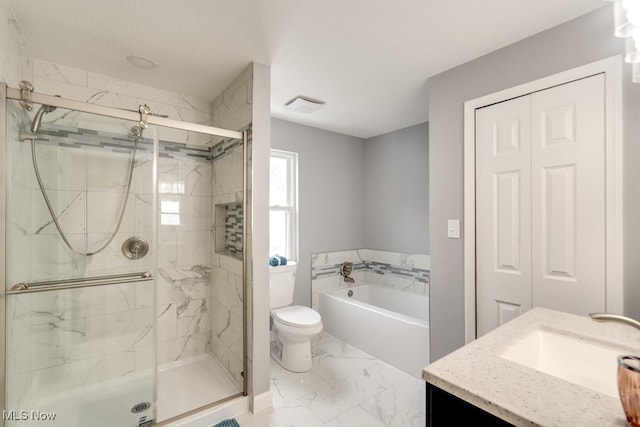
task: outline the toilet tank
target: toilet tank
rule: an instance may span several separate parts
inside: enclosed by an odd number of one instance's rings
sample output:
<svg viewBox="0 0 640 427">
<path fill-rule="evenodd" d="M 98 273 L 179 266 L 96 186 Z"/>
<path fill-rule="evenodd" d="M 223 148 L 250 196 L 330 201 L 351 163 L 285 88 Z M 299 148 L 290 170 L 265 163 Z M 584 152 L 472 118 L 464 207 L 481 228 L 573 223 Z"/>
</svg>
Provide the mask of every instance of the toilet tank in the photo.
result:
<svg viewBox="0 0 640 427">
<path fill-rule="evenodd" d="M 270 274 L 270 308 L 276 308 L 291 305 L 293 298 L 295 282 L 295 278 L 297 267 L 297 263 L 293 261 L 290 261 L 285 265 L 273 267 L 269 266 Z"/>
</svg>

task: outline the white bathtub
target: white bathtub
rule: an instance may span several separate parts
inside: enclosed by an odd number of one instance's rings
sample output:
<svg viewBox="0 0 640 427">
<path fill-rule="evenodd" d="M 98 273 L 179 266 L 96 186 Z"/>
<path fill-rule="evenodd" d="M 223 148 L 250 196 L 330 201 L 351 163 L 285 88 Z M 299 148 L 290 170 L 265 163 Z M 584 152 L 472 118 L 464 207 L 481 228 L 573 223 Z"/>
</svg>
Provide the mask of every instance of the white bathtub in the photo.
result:
<svg viewBox="0 0 640 427">
<path fill-rule="evenodd" d="M 325 331 L 329 334 L 415 377 L 420 379 L 422 370 L 429 362 L 429 352 L 428 297 L 380 286 L 369 284 L 359 284 L 354 286 L 319 293 L 318 305 Z M 352 297 L 348 295 L 352 290 Z"/>
</svg>

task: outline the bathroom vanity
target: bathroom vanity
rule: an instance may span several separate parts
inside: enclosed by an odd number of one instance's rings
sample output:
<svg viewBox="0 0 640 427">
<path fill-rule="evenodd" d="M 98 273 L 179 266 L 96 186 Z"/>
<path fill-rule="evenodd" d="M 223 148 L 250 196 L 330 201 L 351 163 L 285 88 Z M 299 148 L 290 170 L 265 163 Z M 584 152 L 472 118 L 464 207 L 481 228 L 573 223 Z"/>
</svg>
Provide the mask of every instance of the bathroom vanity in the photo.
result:
<svg viewBox="0 0 640 427">
<path fill-rule="evenodd" d="M 531 426 L 610 426 L 625 427 L 627 423 L 617 392 L 617 355 L 624 354 L 640 355 L 640 332 L 627 325 L 609 322 L 599 323 L 589 318 L 542 308 L 535 308 L 424 368 L 422 375 L 426 383 L 427 427 L 454 425 Z"/>
</svg>

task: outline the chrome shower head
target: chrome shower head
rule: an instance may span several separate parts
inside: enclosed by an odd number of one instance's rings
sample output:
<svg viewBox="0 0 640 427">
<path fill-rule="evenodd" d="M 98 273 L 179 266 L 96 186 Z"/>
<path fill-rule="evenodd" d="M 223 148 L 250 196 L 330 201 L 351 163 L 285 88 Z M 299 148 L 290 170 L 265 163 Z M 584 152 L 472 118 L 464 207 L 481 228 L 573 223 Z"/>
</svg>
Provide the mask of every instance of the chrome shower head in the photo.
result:
<svg viewBox="0 0 640 427">
<path fill-rule="evenodd" d="M 45 113 L 46 114 L 50 113 L 56 109 L 56 107 L 51 106 L 43 104 L 36 113 L 36 114 L 33 121 L 31 127 L 31 131 L 36 134 L 41 124 L 42 117 Z"/>
</svg>

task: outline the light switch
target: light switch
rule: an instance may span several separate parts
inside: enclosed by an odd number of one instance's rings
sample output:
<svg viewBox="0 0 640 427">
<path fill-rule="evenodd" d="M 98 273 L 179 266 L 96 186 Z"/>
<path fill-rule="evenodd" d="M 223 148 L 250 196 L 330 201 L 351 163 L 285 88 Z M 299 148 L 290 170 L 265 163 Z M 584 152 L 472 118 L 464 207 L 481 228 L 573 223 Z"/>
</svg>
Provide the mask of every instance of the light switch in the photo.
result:
<svg viewBox="0 0 640 427">
<path fill-rule="evenodd" d="M 461 238 L 460 237 L 460 221 L 456 219 L 452 220 L 448 220 L 447 227 L 447 232 L 448 238 L 457 239 Z"/>
</svg>

